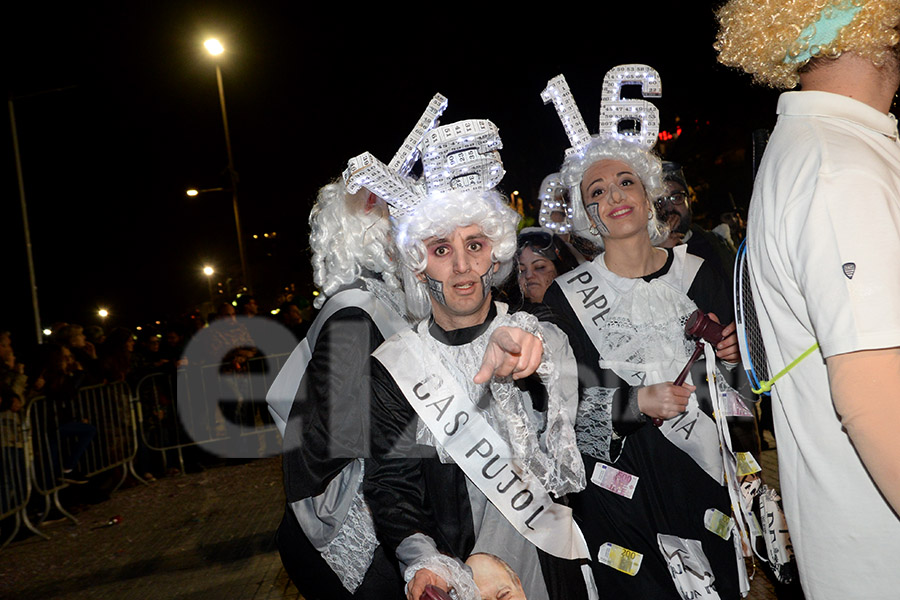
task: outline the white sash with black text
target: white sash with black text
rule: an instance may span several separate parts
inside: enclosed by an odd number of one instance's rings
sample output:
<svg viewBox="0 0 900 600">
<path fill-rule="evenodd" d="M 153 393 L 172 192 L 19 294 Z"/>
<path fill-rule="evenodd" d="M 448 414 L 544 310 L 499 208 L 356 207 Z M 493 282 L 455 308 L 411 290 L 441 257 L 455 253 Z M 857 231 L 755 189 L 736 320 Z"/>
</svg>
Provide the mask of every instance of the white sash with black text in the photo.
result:
<svg viewBox="0 0 900 600">
<path fill-rule="evenodd" d="M 436 442 L 442 446 L 466 475 L 517 530 L 538 548 L 554 556 L 566 559 L 589 558 L 589 552 L 582 533 L 573 519 L 571 509 L 555 502 L 536 477 L 521 467 L 507 443 L 490 425 L 463 387 L 441 363 L 439 358 L 418 336 L 414 329 L 399 333 L 372 354 L 384 365 L 419 417 L 432 433 Z"/>
<path fill-rule="evenodd" d="M 674 363 L 661 370 L 630 370 L 604 364 L 603 348 L 605 324 L 609 315 L 622 297 L 630 293 L 635 285 L 648 285 L 643 280 L 623 278 L 612 273 L 602 265 L 602 255 L 598 259 L 583 264 L 556 280 L 592 343 L 600 354 L 600 367 L 609 368 L 631 386 L 640 387 L 673 380 L 686 362 Z M 712 478 L 721 485 L 725 484 L 723 458 L 719 450 L 719 434 L 716 422 L 700 409 L 696 395 L 692 394 L 685 412 L 678 416 L 663 422 L 660 431 L 672 443 L 690 456 Z M 685 296 L 703 260 L 686 253 L 686 247 L 682 245 L 673 249 L 674 259 L 668 272 L 655 280 L 654 284 L 665 284 Z M 715 398 L 716 392 L 714 383 L 710 381 L 710 394 Z"/>
</svg>

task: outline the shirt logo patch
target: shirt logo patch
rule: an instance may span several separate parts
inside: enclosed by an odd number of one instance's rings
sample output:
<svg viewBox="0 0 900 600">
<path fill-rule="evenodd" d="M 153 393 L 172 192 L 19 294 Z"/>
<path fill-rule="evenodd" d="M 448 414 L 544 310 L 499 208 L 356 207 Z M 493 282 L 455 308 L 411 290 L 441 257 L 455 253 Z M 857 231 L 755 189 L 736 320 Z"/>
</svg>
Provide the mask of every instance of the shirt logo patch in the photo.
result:
<svg viewBox="0 0 900 600">
<path fill-rule="evenodd" d="M 856 265 L 852 262 L 849 262 L 842 265 L 843 272 L 848 279 L 852 279 L 856 269 Z"/>
</svg>

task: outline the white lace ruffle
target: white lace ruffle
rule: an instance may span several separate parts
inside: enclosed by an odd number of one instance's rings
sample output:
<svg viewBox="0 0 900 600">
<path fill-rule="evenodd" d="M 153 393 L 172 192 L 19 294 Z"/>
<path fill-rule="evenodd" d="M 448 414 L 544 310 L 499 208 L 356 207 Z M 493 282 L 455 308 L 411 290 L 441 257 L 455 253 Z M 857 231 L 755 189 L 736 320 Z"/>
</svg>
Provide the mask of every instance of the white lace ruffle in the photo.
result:
<svg viewBox="0 0 900 600">
<path fill-rule="evenodd" d="M 574 425 L 567 410 L 557 363 L 548 344 L 544 344 L 542 361 L 536 372 L 547 390 L 546 428 L 540 437 L 533 426 L 529 429 L 523 426 L 527 421 L 523 418 L 508 418 L 504 422 L 515 428 L 508 427 L 507 437 L 517 456 L 523 457 L 527 468 L 538 477 L 546 489 L 557 497 L 583 489 L 586 484 L 584 468 L 577 446 Z M 514 415 L 517 407 L 521 413 L 521 400 L 514 407 L 511 398 L 521 394 L 510 378 L 505 381 L 496 380 L 492 385 L 494 397 L 498 401 L 503 414 Z M 532 315 L 523 312 L 509 315 L 513 322 L 522 329 L 542 338 L 538 319 Z"/>
<path fill-rule="evenodd" d="M 544 435 L 539 434 L 542 419 L 532 408 L 530 397 L 516 386 L 511 377 L 492 379 L 488 388 L 488 384 L 477 385 L 471 380 L 479 369 L 491 334 L 499 327 L 507 326 L 520 328 L 540 337 L 540 324 L 533 315 L 526 313 L 506 314 L 505 305 L 498 304 L 498 315 L 483 334 L 468 344 L 453 347 L 441 344 L 425 331 L 419 333 L 424 342 L 436 351 L 443 366 L 461 382 L 488 422 L 510 446 L 513 454 L 525 468 L 539 479 L 547 491 L 557 497 L 583 489 L 586 483 L 583 464 L 575 441 L 574 426 L 565 410 L 565 402 L 560 391 L 559 376 L 549 349 L 545 344 L 543 360 L 537 372 L 547 389 L 548 405 Z M 431 433 L 419 419 L 416 442 L 436 447 L 442 462 L 453 462 L 442 446 L 436 445 Z"/>
<path fill-rule="evenodd" d="M 611 462 L 610 449 L 613 433 L 611 412 L 614 395 L 618 390 L 614 388 L 591 387 L 583 389 L 582 396 L 578 409 L 575 426 L 576 435 L 579 451 L 601 461 Z"/>
<path fill-rule="evenodd" d="M 405 298 L 401 289 L 392 289 L 379 279 L 366 277 L 359 278 L 365 283 L 366 289 L 394 311 L 397 315 L 406 315 L 406 311 Z"/>
<path fill-rule="evenodd" d="M 427 569 L 445 580 L 451 586 L 450 595 L 455 600 L 481 600 L 481 595 L 469 571 L 457 560 L 443 554 L 434 554 L 423 557 L 408 567 L 404 573 L 404 579 L 408 583 L 420 569 Z"/>
<path fill-rule="evenodd" d="M 602 345 L 598 348 L 601 368 L 611 369 L 619 373 L 644 372 L 648 374 L 647 385 L 673 379 L 683 367 L 693 350 L 695 344 L 684 335 L 684 327 L 686 320 L 697 307 L 686 295 L 660 280 L 656 279 L 649 282 L 638 280 L 627 294 L 623 295 L 612 309 L 606 320 Z"/>
<path fill-rule="evenodd" d="M 320 554 L 340 579 L 344 587 L 352 593 L 362 582 L 371 563 L 378 543 L 370 510 L 364 501 L 361 488 L 363 475 L 363 470 L 361 470 L 358 490 L 346 517 L 336 536 Z"/>
</svg>

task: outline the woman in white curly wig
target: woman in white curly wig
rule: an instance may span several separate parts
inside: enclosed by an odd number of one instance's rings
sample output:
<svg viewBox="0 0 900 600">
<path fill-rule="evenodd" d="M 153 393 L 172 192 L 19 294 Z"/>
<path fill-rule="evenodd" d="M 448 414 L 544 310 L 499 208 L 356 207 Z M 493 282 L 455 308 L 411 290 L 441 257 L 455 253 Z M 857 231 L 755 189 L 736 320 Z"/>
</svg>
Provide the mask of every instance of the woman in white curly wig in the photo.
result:
<svg viewBox="0 0 900 600">
<path fill-rule="evenodd" d="M 592 190 L 585 196 L 580 185 L 588 170 L 604 161 L 625 162 L 639 179 L 648 198 L 655 198 L 664 194 L 661 163 L 660 159 L 653 154 L 644 150 L 636 144 L 621 140 L 595 137 L 592 143 L 582 152 L 574 155 L 564 163 L 560 176 L 562 183 L 569 188 L 570 200 L 573 210 L 573 230 L 575 234 L 586 238 L 602 249 L 609 230 L 599 215 L 600 203 L 592 200 Z M 649 242 L 654 246 L 665 240 L 667 233 L 655 218 L 648 218 L 646 225 Z M 648 211 L 655 216 L 655 203 L 649 202 Z M 593 198 L 600 198 L 597 193 Z"/>
<path fill-rule="evenodd" d="M 309 216 L 314 281 L 321 291 L 315 303 L 320 310 L 307 335 L 284 365 L 266 398 L 283 436 L 283 465 L 287 508 L 276 539 L 285 569 L 298 589 L 308 598 L 389 598 L 402 594 L 402 582 L 396 568 L 377 541 L 369 512 L 362 497 L 363 457 L 368 451 L 359 442 L 367 426 L 368 396 L 364 383 L 369 354 L 401 327 L 406 326 L 404 302 L 396 272 L 390 222 L 384 201 L 365 190 L 350 195 L 341 179 L 322 187 Z"/>
<path fill-rule="evenodd" d="M 732 311 L 728 286 L 706 262 L 686 252 L 686 245 L 667 250 L 655 246 L 667 237 L 656 219 L 653 199 L 663 194 L 660 158 L 634 142 L 597 135 L 583 150 L 566 158 L 560 177 L 569 188 L 574 210 L 574 234 L 589 238 L 604 249 L 598 257 L 557 278 L 544 295 L 544 303 L 556 313 L 578 360 L 580 399 L 575 431 L 587 472 L 600 482 L 569 498 L 584 531 L 592 555 L 601 557 L 592 565 L 599 589 L 613 598 L 682 598 L 692 587 L 678 580 L 667 558 L 675 552 L 667 544 L 695 540 L 702 546 L 690 550 L 709 573 L 700 576 L 705 586 L 713 583 L 721 599 L 740 597 L 737 548 L 704 528 L 704 515 L 711 507 L 730 516 L 731 499 L 721 477 L 722 462 L 715 418 L 709 406 L 701 406 L 690 379 L 680 386 L 673 383 L 689 356 L 692 345 L 683 333 L 686 319 L 698 307 L 730 321 Z M 728 361 L 737 361 L 737 341 L 731 325 L 716 355 Z M 640 563 L 617 560 L 616 556 L 642 556 Z M 702 375 L 692 373 L 693 382 L 705 381 L 705 366 Z M 683 432 L 698 423 L 697 431 Z"/>
</svg>

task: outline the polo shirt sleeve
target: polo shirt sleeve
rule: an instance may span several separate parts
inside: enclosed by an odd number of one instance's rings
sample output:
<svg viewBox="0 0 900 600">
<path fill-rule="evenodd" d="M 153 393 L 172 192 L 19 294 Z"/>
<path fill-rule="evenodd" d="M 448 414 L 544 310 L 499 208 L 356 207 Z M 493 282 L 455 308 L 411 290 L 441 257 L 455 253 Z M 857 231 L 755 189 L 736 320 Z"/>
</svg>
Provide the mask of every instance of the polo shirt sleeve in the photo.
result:
<svg viewBox="0 0 900 600">
<path fill-rule="evenodd" d="M 797 210 L 788 215 L 788 231 L 797 232 L 786 240 L 795 247 L 790 254 L 797 284 L 808 308 L 810 321 L 825 357 L 856 351 L 900 346 L 900 198 L 897 190 L 898 174 L 891 173 L 888 165 L 874 160 L 874 164 L 821 172 L 808 212 Z"/>
</svg>

